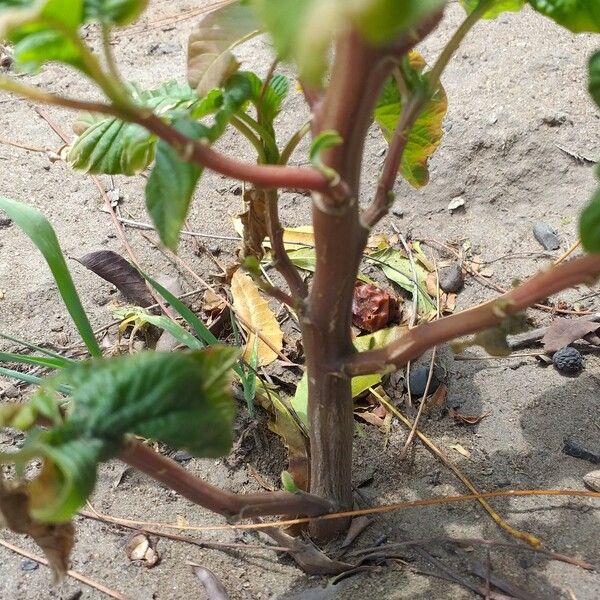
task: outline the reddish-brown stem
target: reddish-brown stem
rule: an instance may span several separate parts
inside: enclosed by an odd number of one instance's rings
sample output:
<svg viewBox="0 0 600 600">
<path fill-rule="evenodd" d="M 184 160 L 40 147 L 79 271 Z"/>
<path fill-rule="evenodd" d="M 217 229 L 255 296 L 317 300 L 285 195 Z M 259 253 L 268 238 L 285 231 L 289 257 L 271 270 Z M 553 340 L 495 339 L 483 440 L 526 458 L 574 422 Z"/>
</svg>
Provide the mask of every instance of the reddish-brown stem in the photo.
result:
<svg viewBox="0 0 600 600">
<path fill-rule="evenodd" d="M 273 257 L 273 264 L 285 280 L 293 296 L 297 302 L 292 304 L 291 307 L 295 304 L 301 305 L 300 301 L 306 298 L 308 294 L 308 289 L 306 284 L 299 272 L 292 262 L 286 251 L 283 240 L 283 235 L 284 231 L 279 218 L 278 195 L 277 190 L 269 190 L 267 193 L 267 209 L 266 219 Z"/>
<path fill-rule="evenodd" d="M 409 137 L 410 131 L 425 103 L 425 98 L 419 94 L 408 101 L 402 113 L 393 135 L 378 183 L 375 196 L 371 204 L 364 212 L 361 217 L 361 221 L 365 227 L 371 228 L 383 218 L 387 213 L 394 200 L 392 189 L 398 175 L 398 169 Z"/>
<path fill-rule="evenodd" d="M 137 441 L 131 441 L 122 451 L 118 458 L 177 492 L 189 500 L 197 504 L 224 516 L 246 518 L 270 515 L 306 515 L 313 516 L 330 512 L 335 507 L 329 502 L 306 493 L 270 492 L 247 494 L 238 494 L 217 488 L 192 475 L 176 462 L 157 453 L 147 446 Z"/>
<path fill-rule="evenodd" d="M 350 354 L 339 362 L 339 371 L 347 376 L 354 376 L 394 370 L 416 358 L 428 349 L 439 344 L 498 325 L 506 317 L 521 311 L 546 297 L 569 287 L 584 283 L 591 284 L 600 274 L 600 255 L 596 254 L 581 257 L 567 263 L 561 264 L 538 274 L 509 292 L 495 299 L 465 311 L 414 328 L 399 340 L 383 348 L 358 354 Z"/>
<path fill-rule="evenodd" d="M 285 166 L 247 163 L 230 158 L 214 150 L 204 143 L 191 139 L 143 108 L 132 110 L 102 103 L 85 101 L 56 95 L 34 87 L 20 84 L 10 80 L 2 79 L 0 88 L 13 93 L 30 98 L 39 103 L 66 107 L 77 110 L 109 115 L 127 121 L 141 125 L 180 151 L 186 160 L 233 178 L 249 182 L 264 188 L 299 189 L 324 193 L 331 190 L 330 181 L 317 169 Z"/>
</svg>

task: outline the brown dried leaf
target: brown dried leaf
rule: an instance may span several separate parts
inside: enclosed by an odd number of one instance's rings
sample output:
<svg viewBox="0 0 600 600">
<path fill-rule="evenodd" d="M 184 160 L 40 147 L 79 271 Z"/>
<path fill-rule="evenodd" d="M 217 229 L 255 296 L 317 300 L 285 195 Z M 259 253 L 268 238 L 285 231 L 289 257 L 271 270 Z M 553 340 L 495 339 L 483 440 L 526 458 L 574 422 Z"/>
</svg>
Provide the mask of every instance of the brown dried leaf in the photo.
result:
<svg viewBox="0 0 600 600">
<path fill-rule="evenodd" d="M 283 344 L 283 333 L 276 318 L 267 301 L 261 296 L 255 283 L 249 276 L 238 269 L 231 278 L 231 291 L 233 298 L 233 305 L 237 314 L 256 331 L 260 332 L 261 336 L 269 341 L 270 345 L 278 351 L 281 351 Z M 261 339 L 257 339 L 256 335 L 241 322 L 242 327 L 247 330 L 248 340 L 244 352 L 244 359 L 249 361 L 256 344 L 259 367 L 270 364 L 278 357 L 277 353 Z"/>
<path fill-rule="evenodd" d="M 372 425 L 379 428 L 383 428 L 385 425 L 385 421 L 380 417 L 376 415 L 372 412 L 367 411 L 365 412 L 356 412 L 355 415 L 359 418 Z"/>
<path fill-rule="evenodd" d="M 456 451 L 462 455 L 468 458 L 470 458 L 471 455 L 469 451 L 465 449 L 462 445 L 461 445 L 457 443 L 456 444 L 452 444 L 451 443 L 450 448 Z"/>
<path fill-rule="evenodd" d="M 157 540 L 148 536 L 144 533 L 138 532 L 133 532 L 129 537 L 126 547 L 126 552 L 129 560 L 142 562 L 147 568 L 151 568 L 157 565 L 161 559 L 156 548 L 157 544 Z"/>
<path fill-rule="evenodd" d="M 0 479 L 0 527 L 7 527 L 17 533 L 31 536 L 43 551 L 54 574 L 56 580 L 60 580 L 69 569 L 69 557 L 74 544 L 74 527 L 72 522 L 56 524 L 40 523 L 33 520 L 30 514 L 30 500 L 28 486 L 25 482 L 10 482 Z"/>
<path fill-rule="evenodd" d="M 428 293 L 434 298 L 436 298 L 438 293 L 437 274 L 434 272 L 429 272 L 426 278 L 426 288 Z"/>
<path fill-rule="evenodd" d="M 542 343 L 546 352 L 553 353 L 590 333 L 597 331 L 600 327 L 600 323 L 596 323 L 580 319 L 576 319 L 556 318 L 549 327 L 542 339 Z"/>
<path fill-rule="evenodd" d="M 258 190 L 253 188 L 247 187 L 244 193 L 243 199 L 247 210 L 239 216 L 243 225 L 243 246 L 242 253 L 243 257 L 254 256 L 259 260 L 263 257 L 264 253 L 263 242 L 268 235 L 267 220 L 267 193 L 263 190 Z"/>
<path fill-rule="evenodd" d="M 463 414 L 452 408 L 449 411 L 449 416 L 455 420 L 458 424 L 467 425 L 475 425 L 477 424 L 486 417 L 490 415 L 489 412 L 478 415 L 469 415 Z"/>
<path fill-rule="evenodd" d="M 222 296 L 209 289 L 205 291 L 203 297 L 202 310 L 209 315 L 214 317 L 216 313 L 220 313 L 221 311 L 225 309 L 226 305 L 225 301 Z"/>
</svg>

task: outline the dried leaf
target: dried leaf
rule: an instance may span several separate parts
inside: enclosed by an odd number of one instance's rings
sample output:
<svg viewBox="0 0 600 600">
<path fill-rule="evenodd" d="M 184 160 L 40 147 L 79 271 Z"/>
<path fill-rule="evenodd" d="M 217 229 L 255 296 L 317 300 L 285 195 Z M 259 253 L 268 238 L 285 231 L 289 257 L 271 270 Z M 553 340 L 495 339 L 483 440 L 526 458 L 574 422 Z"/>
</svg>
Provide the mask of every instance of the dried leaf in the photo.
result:
<svg viewBox="0 0 600 600">
<path fill-rule="evenodd" d="M 220 312 L 225 309 L 226 305 L 225 301 L 222 296 L 207 288 L 203 296 L 202 310 L 209 315 L 213 317 Z"/>
<path fill-rule="evenodd" d="M 480 269 L 479 273 L 482 277 L 489 278 L 493 276 L 494 272 L 492 268 L 488 267 L 483 267 L 485 268 Z"/>
<path fill-rule="evenodd" d="M 366 411 L 364 412 L 355 412 L 355 415 L 359 418 L 372 425 L 379 428 L 384 428 L 385 424 L 384 419 L 376 415 L 370 411 Z"/>
<path fill-rule="evenodd" d="M 461 445 L 457 443 L 455 444 L 450 445 L 450 448 L 456 451 L 462 455 L 468 458 L 470 458 L 471 455 L 469 451 L 465 449 L 462 445 Z"/>
<path fill-rule="evenodd" d="M 0 479 L 0 527 L 7 527 L 17 533 L 31 536 L 43 551 L 54 574 L 56 580 L 60 580 L 69 569 L 69 557 L 74 544 L 74 527 L 71 521 L 64 523 L 55 524 L 35 522 L 30 515 L 30 500 L 28 487 L 27 483 L 20 483 L 10 482 Z"/>
<path fill-rule="evenodd" d="M 455 420 L 458 424 L 467 425 L 476 425 L 482 420 L 490 414 L 490 412 L 479 415 L 469 415 L 463 414 L 452 408 L 449 411 L 449 416 Z"/>
<path fill-rule="evenodd" d="M 278 351 L 281 351 L 283 343 L 283 333 L 276 318 L 267 301 L 261 296 L 257 287 L 252 279 L 238 269 L 234 274 L 231 281 L 231 291 L 233 298 L 233 305 L 235 310 L 243 319 L 247 323 L 265 339 L 269 341 L 270 345 Z M 276 359 L 278 354 L 261 339 L 257 340 L 257 336 L 242 323 L 242 327 L 248 332 L 248 340 L 244 352 L 244 359 L 248 361 L 256 344 L 258 359 L 258 365 L 263 366 L 268 365 Z"/>
<path fill-rule="evenodd" d="M 355 286 L 352 307 L 352 321 L 355 326 L 369 332 L 373 332 L 381 329 L 392 323 L 399 321 L 400 314 L 398 298 L 392 295 L 386 290 L 384 290 L 374 285 L 357 282 Z"/>
<path fill-rule="evenodd" d="M 212 571 L 204 567 L 194 565 L 193 570 L 196 576 L 204 588 L 204 589 L 209 600 L 229 600 L 229 596 L 221 582 Z"/>
<path fill-rule="evenodd" d="M 262 384 L 257 390 L 256 398 L 260 403 L 272 416 L 268 424 L 269 429 L 281 438 L 288 451 L 288 470 L 298 488 L 308 491 L 309 477 L 309 461 L 308 440 L 303 431 L 300 424 L 300 416 L 294 415 L 288 406 L 275 391 L 269 389 L 268 393 Z"/>
<path fill-rule="evenodd" d="M 580 319 L 576 319 L 556 318 L 548 328 L 542 339 L 542 343 L 546 352 L 553 353 L 590 333 L 596 332 L 600 327 L 600 323 L 596 323 Z"/>
<path fill-rule="evenodd" d="M 153 304 L 154 300 L 147 287 L 145 281 L 136 268 L 116 252 L 108 250 L 104 250 L 89 253 L 75 260 L 116 287 L 123 295 L 127 301 L 137 306 L 145 307 Z"/>
<path fill-rule="evenodd" d="M 243 198 L 247 210 L 239 216 L 243 225 L 243 242 L 242 257 L 255 256 L 259 261 L 264 255 L 263 243 L 268 234 L 267 221 L 267 192 L 264 190 L 258 190 L 251 187 L 246 187 Z"/>
<path fill-rule="evenodd" d="M 133 533 L 129 538 L 126 545 L 126 552 L 129 560 L 142 562 L 147 568 L 151 568 L 157 565 L 160 561 L 160 557 L 156 549 L 157 541 L 145 534 L 140 532 Z"/>
</svg>

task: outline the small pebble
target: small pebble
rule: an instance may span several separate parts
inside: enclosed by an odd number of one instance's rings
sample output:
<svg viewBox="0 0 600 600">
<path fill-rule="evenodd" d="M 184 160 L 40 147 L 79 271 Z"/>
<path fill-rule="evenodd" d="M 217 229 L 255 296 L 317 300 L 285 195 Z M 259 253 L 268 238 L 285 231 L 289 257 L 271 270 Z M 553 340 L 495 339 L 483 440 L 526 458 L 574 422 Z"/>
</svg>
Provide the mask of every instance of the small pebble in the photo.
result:
<svg viewBox="0 0 600 600">
<path fill-rule="evenodd" d="M 21 570 L 26 572 L 30 572 L 35 570 L 39 568 L 39 564 L 36 562 L 32 560 L 28 559 L 23 559 L 20 566 Z"/>
<path fill-rule="evenodd" d="M 404 210 L 398 207 L 393 207 L 391 211 L 393 215 L 399 218 L 403 218 L 404 214 Z"/>
<path fill-rule="evenodd" d="M 208 247 L 210 253 L 215 256 L 219 255 L 221 253 L 221 249 L 219 245 L 213 244 Z"/>
<path fill-rule="evenodd" d="M 2 395 L 6 398 L 14 399 L 20 396 L 20 391 L 15 385 L 11 384 L 3 390 Z"/>
<path fill-rule="evenodd" d="M 441 270 L 440 273 L 440 286 L 443 291 L 449 293 L 456 293 L 462 289 L 464 282 L 464 277 L 460 263 L 456 262 L 448 267 Z"/>
<path fill-rule="evenodd" d="M 596 470 L 588 473 L 583 477 L 584 484 L 593 491 L 600 492 L 600 470 Z"/>
<path fill-rule="evenodd" d="M 178 450 L 180 451 L 176 451 L 172 456 L 172 459 L 176 461 L 176 462 L 183 463 L 187 462 L 193 458 L 192 456 L 189 452 L 182 450 Z"/>
<path fill-rule="evenodd" d="M 429 367 L 417 367 L 411 369 L 409 378 L 410 382 L 411 394 L 414 397 L 422 397 L 425 391 L 429 374 Z M 435 372 L 432 376 L 428 391 L 428 395 L 434 393 L 440 385 L 440 380 L 436 377 Z"/>
<path fill-rule="evenodd" d="M 12 221 L 10 218 L 6 217 L 0 216 L 0 229 L 8 228 L 12 225 Z"/>
<path fill-rule="evenodd" d="M 533 228 L 533 233 L 535 238 L 545 250 L 550 251 L 556 250 L 560 248 L 560 241 L 555 230 L 550 226 L 541 222 L 536 222 Z"/>
</svg>

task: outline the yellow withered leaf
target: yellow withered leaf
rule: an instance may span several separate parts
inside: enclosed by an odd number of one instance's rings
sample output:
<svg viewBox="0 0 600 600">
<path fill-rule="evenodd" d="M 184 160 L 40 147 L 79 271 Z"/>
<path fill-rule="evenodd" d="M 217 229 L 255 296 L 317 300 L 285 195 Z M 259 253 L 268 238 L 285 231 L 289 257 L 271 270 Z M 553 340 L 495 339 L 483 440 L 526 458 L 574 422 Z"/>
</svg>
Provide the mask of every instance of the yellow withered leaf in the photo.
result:
<svg viewBox="0 0 600 600">
<path fill-rule="evenodd" d="M 283 333 L 275 316 L 268 303 L 260 294 L 258 288 L 251 277 L 237 269 L 231 280 L 231 291 L 233 298 L 233 307 L 242 320 L 241 325 L 248 334 L 248 341 L 244 350 L 244 359 L 249 361 L 256 343 L 258 366 L 264 366 L 269 364 L 277 358 L 277 352 L 281 351 L 283 343 Z M 246 324 L 261 335 L 263 339 L 258 338 Z M 262 340 L 267 340 L 269 344 Z"/>
</svg>

